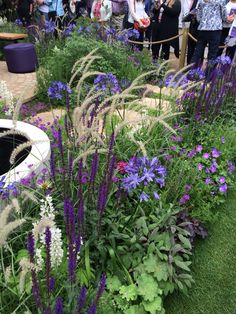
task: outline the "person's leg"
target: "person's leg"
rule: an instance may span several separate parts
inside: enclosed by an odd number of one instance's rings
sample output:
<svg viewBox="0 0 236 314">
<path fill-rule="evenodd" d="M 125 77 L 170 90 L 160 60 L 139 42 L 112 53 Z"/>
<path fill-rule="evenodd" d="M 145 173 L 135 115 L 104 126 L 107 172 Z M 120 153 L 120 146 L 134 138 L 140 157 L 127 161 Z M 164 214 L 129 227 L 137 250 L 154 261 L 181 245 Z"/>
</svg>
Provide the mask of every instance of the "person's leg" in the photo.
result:
<svg viewBox="0 0 236 314">
<path fill-rule="evenodd" d="M 216 59 L 219 47 L 221 37 L 221 33 L 223 33 L 219 30 L 215 30 L 217 31 L 208 31 L 207 37 L 208 41 L 208 58 L 207 56 L 208 61 L 210 61 Z"/>
<path fill-rule="evenodd" d="M 151 41 L 154 42 L 158 41 L 158 34 L 159 36 L 158 28 L 158 24 L 154 22 L 152 22 L 152 28 L 151 35 L 152 33 Z M 152 57 L 154 61 L 158 59 L 159 58 L 160 44 L 152 44 Z"/>
<path fill-rule="evenodd" d="M 221 35 L 220 41 L 219 45 L 222 46 L 225 44 L 225 39 L 227 38 L 229 31 L 230 28 L 223 28 Z M 217 54 L 217 56 L 221 56 L 223 52 L 224 48 L 219 48 Z"/>
<path fill-rule="evenodd" d="M 161 54 L 164 60 L 169 60 L 170 50 L 170 45 L 168 44 L 164 44 L 166 43 L 162 44 L 162 49 Z"/>
<path fill-rule="evenodd" d="M 198 42 L 197 42 L 193 56 L 190 62 L 195 64 L 195 66 L 199 66 L 202 61 L 202 57 L 204 54 L 205 48 L 207 44 L 207 36 L 206 31 L 199 31 Z"/>
<path fill-rule="evenodd" d="M 142 43 L 143 43 L 144 37 L 144 32 L 143 31 L 139 31 L 140 36 L 139 37 L 136 41 Z M 137 44 L 137 46 L 138 50 L 142 51 L 143 49 L 143 44 Z"/>
</svg>

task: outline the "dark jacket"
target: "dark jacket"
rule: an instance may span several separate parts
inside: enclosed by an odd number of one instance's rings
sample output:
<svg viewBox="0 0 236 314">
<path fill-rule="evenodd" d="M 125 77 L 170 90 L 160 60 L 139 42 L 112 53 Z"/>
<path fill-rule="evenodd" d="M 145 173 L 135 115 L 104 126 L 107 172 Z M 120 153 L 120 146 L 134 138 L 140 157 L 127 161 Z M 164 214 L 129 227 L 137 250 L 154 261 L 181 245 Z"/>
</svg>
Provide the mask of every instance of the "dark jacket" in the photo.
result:
<svg viewBox="0 0 236 314">
<path fill-rule="evenodd" d="M 155 42 L 156 41 L 167 39 L 172 37 L 178 35 L 179 29 L 179 17 L 181 10 L 181 4 L 180 0 L 176 0 L 172 7 L 170 7 L 165 3 L 163 3 L 160 8 L 157 9 L 153 6 L 153 11 L 152 20 L 154 33 L 156 34 L 155 38 Z M 168 43 L 174 48 L 175 54 L 178 58 L 179 54 L 179 40 L 178 38 L 176 39 L 171 41 L 167 43 L 168 45 Z M 161 21 L 158 20 L 159 15 L 160 13 L 160 9 L 162 7 L 163 9 Z"/>
</svg>

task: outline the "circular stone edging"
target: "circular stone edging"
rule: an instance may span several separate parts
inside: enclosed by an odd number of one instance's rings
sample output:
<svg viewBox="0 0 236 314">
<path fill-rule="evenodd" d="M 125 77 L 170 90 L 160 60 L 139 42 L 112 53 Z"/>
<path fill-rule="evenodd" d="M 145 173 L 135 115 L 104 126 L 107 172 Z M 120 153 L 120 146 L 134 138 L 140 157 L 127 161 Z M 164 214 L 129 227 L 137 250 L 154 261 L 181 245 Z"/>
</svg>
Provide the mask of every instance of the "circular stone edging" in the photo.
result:
<svg viewBox="0 0 236 314">
<path fill-rule="evenodd" d="M 12 120 L 4 119 L 0 119 L 0 128 L 13 129 L 22 133 L 27 139 L 29 141 L 35 142 L 31 147 L 31 151 L 24 161 L 14 168 L 10 170 L 4 174 L 0 176 L 0 181 L 3 176 L 5 181 L 6 185 L 10 184 L 14 182 L 18 182 L 22 179 L 28 177 L 33 170 L 37 174 L 41 172 L 41 171 L 46 165 L 50 158 L 50 141 L 46 133 L 40 129 L 28 123 L 19 121 L 16 122 L 15 128 Z"/>
</svg>

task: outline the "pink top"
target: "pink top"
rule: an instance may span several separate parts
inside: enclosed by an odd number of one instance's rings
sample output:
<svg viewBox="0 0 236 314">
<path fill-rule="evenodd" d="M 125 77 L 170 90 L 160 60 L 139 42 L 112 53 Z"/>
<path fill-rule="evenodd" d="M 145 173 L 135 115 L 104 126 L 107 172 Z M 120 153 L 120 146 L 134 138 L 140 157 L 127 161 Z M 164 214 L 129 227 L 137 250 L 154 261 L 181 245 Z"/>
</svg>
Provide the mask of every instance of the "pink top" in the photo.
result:
<svg viewBox="0 0 236 314">
<path fill-rule="evenodd" d="M 100 18 L 100 12 L 101 6 L 101 2 L 102 1 L 98 0 L 97 1 L 95 5 L 94 12 L 94 16 Z"/>
</svg>

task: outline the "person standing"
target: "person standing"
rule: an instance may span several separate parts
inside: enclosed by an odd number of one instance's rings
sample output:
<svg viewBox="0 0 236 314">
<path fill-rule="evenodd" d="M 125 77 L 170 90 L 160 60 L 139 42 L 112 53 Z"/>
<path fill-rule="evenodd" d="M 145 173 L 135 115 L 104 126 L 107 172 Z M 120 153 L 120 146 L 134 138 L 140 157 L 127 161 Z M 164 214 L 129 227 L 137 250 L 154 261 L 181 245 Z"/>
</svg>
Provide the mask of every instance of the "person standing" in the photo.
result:
<svg viewBox="0 0 236 314">
<path fill-rule="evenodd" d="M 234 20 L 236 17 L 236 0 L 231 0 L 227 3 L 226 8 L 227 18 L 225 22 L 223 22 L 223 27 L 220 42 L 220 46 L 223 46 L 225 43 L 225 41 L 229 34 L 229 32 Z M 228 56 L 233 60 L 236 48 L 236 46 L 231 46 L 233 47 L 227 47 L 226 50 L 226 55 Z M 217 55 L 220 56 L 223 52 L 224 48 L 220 48 Z"/>
<path fill-rule="evenodd" d="M 110 0 L 94 0 L 91 10 L 91 12 L 90 16 L 92 19 L 97 18 L 101 23 L 108 22 L 110 21 L 112 14 L 112 5 Z"/>
<path fill-rule="evenodd" d="M 127 1 L 128 0 L 111 0 L 112 2 L 112 18 L 111 23 L 112 21 L 112 25 L 117 31 L 121 31 L 123 28 L 123 22 L 125 14 L 125 9 Z"/>
<path fill-rule="evenodd" d="M 44 21 L 47 20 L 48 20 L 49 7 L 52 3 L 52 0 L 37 0 L 35 1 L 38 6 L 38 8 L 36 12 L 36 19 L 39 25 L 40 24 L 44 24 Z"/>
<path fill-rule="evenodd" d="M 33 0 L 20 0 L 18 1 L 17 10 L 18 16 L 21 21 L 24 27 L 30 25 L 31 21 L 32 12 L 33 8 Z"/>
<path fill-rule="evenodd" d="M 201 63 L 201 59 L 207 45 L 208 45 L 208 55 L 207 57 L 208 61 L 214 60 L 217 56 L 218 48 L 220 41 L 223 24 L 223 22 L 227 17 L 226 11 L 225 0 L 199 0 L 197 10 L 196 18 L 199 23 L 198 30 L 199 35 L 195 50 L 192 58 L 190 63 L 194 63 L 196 67 Z"/>
<path fill-rule="evenodd" d="M 165 1 L 159 0 L 161 1 L 155 1 L 153 9 L 152 30 L 152 40 L 153 42 L 157 41 L 161 41 L 178 35 L 179 16 L 181 11 L 181 2 L 178 0 L 169 0 Z M 166 42 L 162 44 L 152 44 L 152 55 L 154 63 L 159 57 L 159 52 L 162 45 L 162 50 L 161 55 L 165 60 L 169 60 L 170 50 L 170 46 L 173 46 L 175 55 L 178 59 L 179 55 L 179 39 L 177 38 L 170 41 Z"/>
<path fill-rule="evenodd" d="M 128 0 L 128 4 L 129 10 L 127 28 L 134 28 L 136 23 L 138 26 L 139 37 L 136 41 L 143 43 L 144 37 L 144 31 L 150 24 L 150 19 L 146 12 L 145 11 L 145 4 L 144 0 Z M 143 45 L 138 43 L 137 47 L 140 51 L 143 49 Z M 145 21 L 148 23 L 144 24 L 144 22 Z"/>
</svg>

